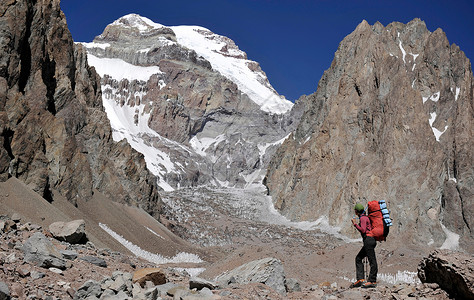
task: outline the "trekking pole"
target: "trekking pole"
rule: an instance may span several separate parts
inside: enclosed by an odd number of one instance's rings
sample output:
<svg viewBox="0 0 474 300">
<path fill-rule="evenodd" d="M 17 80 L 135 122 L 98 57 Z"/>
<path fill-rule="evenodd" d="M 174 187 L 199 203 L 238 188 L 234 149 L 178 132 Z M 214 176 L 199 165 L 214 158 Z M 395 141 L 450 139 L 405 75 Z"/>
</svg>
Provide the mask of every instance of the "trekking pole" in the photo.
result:
<svg viewBox="0 0 474 300">
<path fill-rule="evenodd" d="M 364 259 L 364 265 L 365 265 L 364 269 L 365 275 L 364 273 L 366 281 L 368 281 L 368 259 L 366 256 Z"/>
</svg>

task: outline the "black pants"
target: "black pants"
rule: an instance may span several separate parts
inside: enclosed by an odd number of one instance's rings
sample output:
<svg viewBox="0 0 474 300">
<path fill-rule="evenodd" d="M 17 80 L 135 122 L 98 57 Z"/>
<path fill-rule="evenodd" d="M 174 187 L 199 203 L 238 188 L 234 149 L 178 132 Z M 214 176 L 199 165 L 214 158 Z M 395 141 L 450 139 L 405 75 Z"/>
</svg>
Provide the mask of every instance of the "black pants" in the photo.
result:
<svg viewBox="0 0 474 300">
<path fill-rule="evenodd" d="M 368 257 L 369 262 L 370 266 L 370 271 L 369 275 L 368 282 L 376 282 L 377 277 L 378 267 L 375 253 L 376 241 L 373 237 L 367 236 L 363 241 L 364 245 L 357 255 L 355 260 L 356 266 L 356 272 L 357 280 L 364 279 L 364 265 L 362 261 L 364 257 Z"/>
</svg>

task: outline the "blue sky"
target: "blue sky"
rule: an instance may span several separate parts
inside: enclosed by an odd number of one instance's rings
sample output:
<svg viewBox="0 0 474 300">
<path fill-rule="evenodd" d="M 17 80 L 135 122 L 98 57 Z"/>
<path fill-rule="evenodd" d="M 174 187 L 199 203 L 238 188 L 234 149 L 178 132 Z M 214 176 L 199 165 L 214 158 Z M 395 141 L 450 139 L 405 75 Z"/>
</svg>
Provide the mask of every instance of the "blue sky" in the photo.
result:
<svg viewBox="0 0 474 300">
<path fill-rule="evenodd" d="M 197 25 L 205 27 L 218 34 L 227 36 L 235 41 L 239 48 L 247 53 L 248 58 L 259 62 L 275 89 L 290 100 L 296 100 L 299 96 L 315 92 L 318 82 L 324 71 L 329 68 L 340 41 L 355 29 L 360 22 L 365 19 L 372 25 L 378 20 L 385 26 L 394 21 L 405 23 L 417 17 L 424 21 L 431 32 L 441 27 L 446 33 L 449 41 L 458 45 L 472 61 L 474 57 L 474 1 L 469 0 L 437 1 L 386 1 L 342 0 L 338 1 L 270 0 L 200 0 L 132 0 L 62 0 L 61 5 L 74 40 L 78 42 L 89 42 L 102 32 L 105 26 L 124 15 L 131 13 L 136 13 L 164 25 Z"/>
</svg>

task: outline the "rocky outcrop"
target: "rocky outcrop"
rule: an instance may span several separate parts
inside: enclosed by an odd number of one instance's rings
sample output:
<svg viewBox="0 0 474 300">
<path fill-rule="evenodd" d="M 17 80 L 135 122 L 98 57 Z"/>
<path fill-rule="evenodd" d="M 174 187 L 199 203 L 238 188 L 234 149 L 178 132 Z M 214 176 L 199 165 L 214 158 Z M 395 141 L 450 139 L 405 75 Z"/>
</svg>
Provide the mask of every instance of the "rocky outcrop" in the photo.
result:
<svg viewBox="0 0 474 300">
<path fill-rule="evenodd" d="M 268 170 L 265 181 L 277 209 L 293 220 L 315 220 L 328 216 L 330 225 L 341 227 L 344 234 L 352 234 L 350 222 L 353 205 L 357 202 L 365 203 L 375 199 L 386 199 L 395 223 L 390 235 L 395 236 L 403 232 L 403 241 L 441 246 L 449 236 L 461 235 L 460 246 L 473 252 L 474 182 L 472 140 L 474 124 L 473 76 L 470 62 L 456 44 L 450 45 L 443 30 L 429 32 L 423 21 L 416 19 L 407 24 L 392 23 L 385 27 L 379 23 L 370 26 L 365 20 L 349 35 L 340 44 L 330 68 L 324 73 L 314 94 L 302 98 L 305 110 L 297 129 L 276 153 Z M 457 248 L 456 237 L 444 247 Z"/>
<path fill-rule="evenodd" d="M 182 30 L 157 24 L 137 15 L 127 15 L 108 25 L 102 34 L 95 38 L 93 43 L 85 43 L 91 64 L 96 65 L 98 72 L 102 77 L 102 91 L 109 118 L 118 122 L 112 124 L 115 140 L 125 139 L 136 149 L 145 154 L 149 167 L 159 178 L 163 189 L 170 190 L 182 187 L 199 186 L 210 182 L 217 186 L 233 186 L 242 187 L 256 183 L 260 184 L 271 156 L 282 141 L 296 126 L 300 113 L 275 114 L 262 109 L 266 103 L 259 104 L 253 99 L 254 93 L 244 94 L 241 81 L 226 76 L 212 67 L 210 62 L 191 49 L 181 44 L 174 31 Z M 248 79 L 269 93 L 267 103 L 273 103 L 275 97 L 285 103 L 269 84 L 265 74 L 256 62 L 247 61 L 245 52 L 239 50 L 233 41 L 201 28 L 189 30 L 188 34 L 195 34 L 210 43 L 223 44 L 222 49 L 211 52 L 220 55 L 220 59 L 229 59 L 229 69 L 244 61 L 249 62 L 243 69 L 251 74 Z M 118 59 L 126 65 L 128 77 L 114 71 L 113 65 Z M 143 78 L 135 74 L 133 69 L 141 74 L 150 71 L 150 76 Z"/>
<path fill-rule="evenodd" d="M 50 232 L 56 239 L 67 242 L 73 244 L 86 240 L 85 225 L 85 221 L 81 219 L 82 220 L 76 220 L 69 222 L 58 222 L 52 223 L 49 227 Z"/>
<path fill-rule="evenodd" d="M 277 259 L 269 257 L 255 261 L 253 261 L 236 268 L 217 277 L 216 280 L 220 285 L 225 286 L 234 283 L 240 284 L 257 283 L 263 283 L 271 287 L 281 295 L 286 295 L 285 281 L 286 277 L 281 261 Z"/>
<path fill-rule="evenodd" d="M 66 269 L 66 262 L 57 248 L 41 233 L 37 232 L 30 237 L 23 246 L 22 250 L 24 253 L 25 261 L 36 265 L 43 268 L 52 268 Z"/>
<path fill-rule="evenodd" d="M 19 178 L 47 200 L 52 201 L 56 190 L 74 204 L 79 199 L 89 200 L 96 189 L 117 201 L 139 205 L 150 212 L 160 212 L 160 199 L 157 192 L 156 179 L 145 167 L 143 156 L 135 151 L 125 142 L 113 143 L 110 125 L 102 105 L 99 77 L 88 65 L 83 46 L 74 45 L 58 0 L 38 1 L 3 1 L 0 5 L 0 138 L 0 179 L 5 180 L 12 176 Z"/>
<path fill-rule="evenodd" d="M 423 259 L 418 266 L 418 276 L 423 283 L 436 283 L 452 297 L 456 299 L 474 299 L 474 257 L 463 253 L 444 250 L 436 250 L 429 254 L 429 256 Z"/>
</svg>

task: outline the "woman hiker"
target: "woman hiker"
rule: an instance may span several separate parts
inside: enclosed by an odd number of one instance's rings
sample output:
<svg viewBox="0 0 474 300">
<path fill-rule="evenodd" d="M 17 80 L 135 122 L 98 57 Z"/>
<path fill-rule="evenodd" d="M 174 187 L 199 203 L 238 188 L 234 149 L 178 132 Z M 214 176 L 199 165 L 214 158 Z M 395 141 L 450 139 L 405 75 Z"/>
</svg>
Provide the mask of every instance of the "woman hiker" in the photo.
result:
<svg viewBox="0 0 474 300">
<path fill-rule="evenodd" d="M 372 288 L 377 286 L 376 281 L 378 269 L 376 257 L 375 253 L 376 241 L 373 236 L 368 236 L 367 233 L 369 233 L 371 229 L 371 225 L 370 221 L 368 217 L 364 212 L 364 207 L 361 203 L 357 203 L 354 208 L 356 214 L 359 218 L 359 223 L 358 225 L 355 218 L 352 219 L 352 223 L 361 234 L 363 241 L 363 246 L 357 255 L 355 260 L 357 281 L 351 284 L 351 288 L 359 287 L 368 288 Z M 370 271 L 368 281 L 364 280 L 364 265 L 362 261 L 364 257 L 368 257 L 369 262 L 370 266 Z"/>
</svg>

